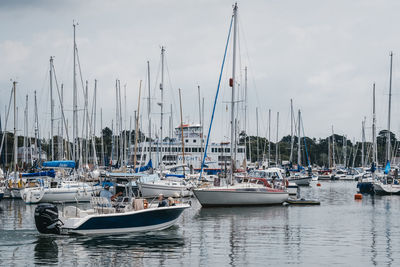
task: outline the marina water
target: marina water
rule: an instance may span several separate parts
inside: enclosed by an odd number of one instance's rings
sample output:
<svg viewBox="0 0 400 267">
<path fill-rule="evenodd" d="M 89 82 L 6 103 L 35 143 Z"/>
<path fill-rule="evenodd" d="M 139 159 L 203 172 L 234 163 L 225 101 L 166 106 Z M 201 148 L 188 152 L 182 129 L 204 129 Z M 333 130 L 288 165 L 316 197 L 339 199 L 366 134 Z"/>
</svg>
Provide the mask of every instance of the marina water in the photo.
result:
<svg viewBox="0 0 400 267">
<path fill-rule="evenodd" d="M 163 231 L 135 234 L 108 236 L 64 236 L 42 235 L 36 231 L 34 221 L 34 210 L 37 205 L 25 205 L 22 200 L 3 199 L 0 203 L 0 266 L 59 265 L 65 266 L 110 265 L 154 266 L 274 266 L 290 265 L 309 266 L 330 266 L 334 265 L 347 266 L 400 266 L 400 196 L 364 196 L 363 200 L 355 201 L 356 182 L 335 181 L 337 182 L 321 182 L 322 186 L 318 188 L 315 184 L 300 189 L 302 197 L 320 199 L 321 206 L 287 206 L 224 208 L 201 208 L 196 199 L 192 199 L 192 207 L 186 210 L 176 226 Z"/>
</svg>

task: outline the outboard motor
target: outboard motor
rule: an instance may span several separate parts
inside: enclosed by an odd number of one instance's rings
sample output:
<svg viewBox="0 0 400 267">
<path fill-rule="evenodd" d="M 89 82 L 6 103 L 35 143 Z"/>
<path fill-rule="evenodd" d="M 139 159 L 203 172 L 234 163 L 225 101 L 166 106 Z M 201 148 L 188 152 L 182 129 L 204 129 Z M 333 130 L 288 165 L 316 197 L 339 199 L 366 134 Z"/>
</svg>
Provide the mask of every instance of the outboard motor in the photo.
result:
<svg viewBox="0 0 400 267">
<path fill-rule="evenodd" d="M 41 233 L 46 234 L 60 234 L 60 227 L 61 223 L 59 219 L 58 218 L 58 209 L 55 205 L 47 203 L 43 203 L 38 205 L 35 210 L 35 222 L 37 230 Z"/>
</svg>

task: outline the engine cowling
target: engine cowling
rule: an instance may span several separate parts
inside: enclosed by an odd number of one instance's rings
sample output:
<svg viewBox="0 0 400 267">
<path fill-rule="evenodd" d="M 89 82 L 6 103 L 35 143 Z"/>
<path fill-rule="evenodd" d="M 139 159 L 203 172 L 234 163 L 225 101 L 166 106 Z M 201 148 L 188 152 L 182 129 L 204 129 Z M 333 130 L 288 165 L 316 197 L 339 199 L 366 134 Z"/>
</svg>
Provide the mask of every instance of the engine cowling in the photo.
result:
<svg viewBox="0 0 400 267">
<path fill-rule="evenodd" d="M 58 217 L 58 209 L 55 205 L 47 203 L 43 203 L 38 205 L 35 210 L 35 222 L 37 230 L 41 233 L 46 234 L 60 234 L 60 226 L 61 224 Z"/>
</svg>

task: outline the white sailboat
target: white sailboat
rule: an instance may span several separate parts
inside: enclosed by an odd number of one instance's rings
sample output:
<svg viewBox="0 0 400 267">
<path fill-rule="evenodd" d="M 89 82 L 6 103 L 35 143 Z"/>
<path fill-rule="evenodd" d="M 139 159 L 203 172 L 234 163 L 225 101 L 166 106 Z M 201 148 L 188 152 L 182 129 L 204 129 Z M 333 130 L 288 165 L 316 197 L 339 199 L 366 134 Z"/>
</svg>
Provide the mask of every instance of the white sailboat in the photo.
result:
<svg viewBox="0 0 400 267">
<path fill-rule="evenodd" d="M 224 186 L 214 186 L 194 189 L 193 191 L 198 200 L 203 207 L 212 206 L 230 206 L 253 205 L 262 205 L 281 204 L 288 199 L 289 195 L 285 187 L 274 188 L 261 184 L 253 183 L 249 181 L 239 183 L 233 180 L 234 166 L 234 157 L 233 153 L 235 147 L 234 143 L 235 139 L 234 137 L 235 129 L 234 123 L 235 119 L 235 93 L 236 81 L 235 77 L 236 73 L 236 50 L 237 28 L 237 4 L 235 4 L 233 10 L 233 15 L 231 23 L 233 22 L 234 27 L 233 34 L 233 62 L 232 77 L 230 81 L 230 85 L 232 88 L 231 115 L 231 125 L 230 174 L 229 181 Z M 224 64 L 227 49 L 229 41 L 231 28 L 230 27 L 223 63 Z M 206 158 L 209 139 L 209 135 L 208 133 L 204 158 Z M 214 107 L 215 108 L 217 98 L 220 84 L 218 86 Z M 201 167 L 200 176 L 201 177 L 204 165 L 204 159 Z M 212 126 L 212 119 L 211 121 L 209 131 L 209 133 Z M 214 116 L 214 111 L 212 117 Z"/>
</svg>

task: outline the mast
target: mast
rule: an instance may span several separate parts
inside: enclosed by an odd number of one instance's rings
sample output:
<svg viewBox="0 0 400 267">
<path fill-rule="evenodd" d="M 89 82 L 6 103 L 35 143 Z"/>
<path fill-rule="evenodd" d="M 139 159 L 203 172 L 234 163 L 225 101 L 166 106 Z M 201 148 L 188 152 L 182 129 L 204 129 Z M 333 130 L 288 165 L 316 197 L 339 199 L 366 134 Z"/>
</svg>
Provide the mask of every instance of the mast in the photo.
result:
<svg viewBox="0 0 400 267">
<path fill-rule="evenodd" d="M 269 113 L 268 128 L 268 167 L 270 167 L 271 155 L 271 109 L 269 109 Z M 250 152 L 251 154 L 251 151 Z"/>
<path fill-rule="evenodd" d="M 184 143 L 183 126 L 183 120 L 182 107 L 181 94 L 181 90 L 179 87 L 179 95 L 180 107 L 180 111 L 181 131 L 182 150 L 183 165 L 184 163 L 185 165 L 185 150 Z M 183 174 L 185 177 L 185 166 L 183 169 Z"/>
<path fill-rule="evenodd" d="M 137 147 L 139 132 L 139 125 L 140 107 L 141 89 L 142 80 L 140 80 L 139 90 L 138 105 L 137 112 L 137 116 L 135 111 L 135 121 L 136 119 L 135 128 L 135 137 L 134 154 L 134 172 L 136 172 L 137 154 Z"/>
<path fill-rule="evenodd" d="M 148 60 L 147 62 L 147 66 L 148 74 L 147 78 L 148 78 L 148 116 L 148 123 L 149 141 L 149 160 L 152 160 L 152 143 L 151 124 L 151 98 L 150 79 L 150 64 Z"/>
<path fill-rule="evenodd" d="M 161 52 L 161 82 L 160 86 L 161 94 L 161 101 L 160 106 L 161 110 L 160 127 L 160 151 L 159 164 L 163 164 L 163 140 L 163 117 L 164 93 L 164 56 L 165 50 L 163 46 L 162 45 Z"/>
<path fill-rule="evenodd" d="M 277 122 L 276 137 L 276 162 L 276 166 L 278 165 L 279 157 L 279 131 L 278 132 L 279 128 L 279 112 L 277 112 Z"/>
<path fill-rule="evenodd" d="M 100 124 L 101 122 L 101 166 L 105 166 L 104 157 L 104 140 L 103 127 L 103 123 L 102 108 L 100 110 L 100 115 L 101 119 Z"/>
<path fill-rule="evenodd" d="M 54 109 L 53 90 L 53 58 L 51 55 L 50 60 L 50 68 L 49 72 L 50 88 L 50 96 L 51 114 L 51 127 L 50 131 L 51 139 L 51 159 L 54 160 L 54 140 L 53 142 L 54 134 Z"/>
<path fill-rule="evenodd" d="M 364 167 L 365 167 L 365 117 L 364 120 L 362 122 L 362 151 L 361 166 Z"/>
<path fill-rule="evenodd" d="M 202 127 L 202 121 L 201 104 L 201 98 L 200 91 L 200 87 L 198 84 L 198 96 L 199 112 L 199 122 L 201 129 L 200 136 L 199 134 L 200 140 L 200 144 L 201 144 L 199 152 L 200 152 L 200 157 L 202 163 L 202 154 L 203 156 L 202 152 L 203 144 Z"/>
<path fill-rule="evenodd" d="M 28 144 L 28 108 L 28 95 L 26 95 L 26 103 L 24 113 L 24 152 L 24 163 L 25 165 L 28 161 L 28 148 L 27 150 Z"/>
<path fill-rule="evenodd" d="M 256 160 L 258 168 L 259 166 L 259 130 L 258 125 L 259 127 L 258 118 L 258 107 L 256 107 L 256 136 L 257 134 L 256 141 L 256 146 L 257 150 L 256 151 L 257 158 Z"/>
<path fill-rule="evenodd" d="M 391 141 L 390 130 L 391 112 L 391 103 L 392 85 L 392 66 L 393 56 L 393 52 L 390 52 L 390 72 L 389 91 L 389 97 L 388 102 L 389 100 L 388 109 L 388 121 L 387 140 L 387 156 L 386 154 L 387 161 L 388 163 L 391 159 Z"/>
<path fill-rule="evenodd" d="M 333 167 L 336 167 L 335 160 L 335 140 L 333 126 L 332 124 L 332 163 Z"/>
<path fill-rule="evenodd" d="M 247 65 L 245 68 L 245 107 L 244 114 L 245 112 L 244 123 L 244 130 L 246 135 L 245 136 L 245 141 L 244 139 L 245 147 L 245 160 L 246 158 L 245 165 L 245 170 L 247 170 L 247 140 L 248 136 L 247 129 Z"/>
<path fill-rule="evenodd" d="M 300 132 L 301 126 L 300 127 L 301 119 L 301 112 L 302 111 L 298 110 L 298 157 L 297 161 L 299 171 L 300 170 L 301 162 L 301 130 Z"/>
<path fill-rule="evenodd" d="M 77 162 L 78 156 L 77 146 L 78 130 L 77 126 L 78 122 L 78 118 L 77 101 L 77 94 L 76 73 L 76 25 L 73 21 L 73 160 Z"/>
<path fill-rule="evenodd" d="M 347 137 L 345 134 L 343 137 L 343 165 L 346 169 L 347 163 L 346 165 L 347 161 Z"/>
<path fill-rule="evenodd" d="M 290 158 L 289 160 L 292 164 L 293 158 L 294 141 L 294 133 L 293 128 L 294 120 L 293 107 L 293 103 L 292 99 L 290 99 L 291 109 L 290 114 L 291 112 L 291 141 Z"/>
<path fill-rule="evenodd" d="M 41 158 L 41 156 L 39 152 L 38 146 L 39 134 L 38 117 L 37 99 L 36 94 L 36 89 L 34 92 L 34 118 L 35 130 L 34 128 L 35 136 L 35 152 L 38 158 L 38 162 L 40 162 Z"/>
<path fill-rule="evenodd" d="M 65 121 L 63 109 L 63 98 L 64 100 L 63 94 L 64 96 L 63 89 L 63 84 L 61 84 L 61 107 L 60 107 L 62 112 L 62 116 L 61 131 L 61 150 L 60 160 L 63 160 L 64 158 L 64 140 L 63 136 L 64 128 L 64 123 Z"/>
<path fill-rule="evenodd" d="M 376 167 L 377 163 L 377 152 L 376 135 L 376 122 L 375 97 L 375 82 L 373 85 L 373 114 L 372 131 L 372 137 L 373 151 L 372 160 Z"/>
<path fill-rule="evenodd" d="M 234 23 L 233 46 L 233 56 L 232 77 L 231 84 L 232 88 L 231 105 L 231 140 L 230 145 L 231 143 L 230 152 L 230 161 L 231 166 L 230 179 L 230 184 L 232 184 L 233 180 L 234 164 L 235 164 L 233 160 L 234 138 L 235 130 L 234 120 L 235 112 L 235 100 L 236 70 L 236 52 L 237 30 L 237 3 L 235 3 L 233 10 Z"/>
<path fill-rule="evenodd" d="M 13 165 L 14 173 L 14 178 L 16 181 L 18 177 L 17 172 L 17 150 L 17 129 L 17 120 L 16 101 L 16 81 L 14 81 L 13 84 L 14 103 L 14 167 Z"/>
</svg>

